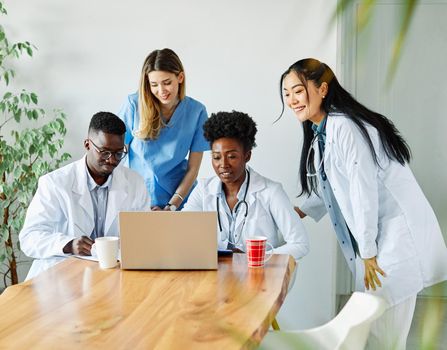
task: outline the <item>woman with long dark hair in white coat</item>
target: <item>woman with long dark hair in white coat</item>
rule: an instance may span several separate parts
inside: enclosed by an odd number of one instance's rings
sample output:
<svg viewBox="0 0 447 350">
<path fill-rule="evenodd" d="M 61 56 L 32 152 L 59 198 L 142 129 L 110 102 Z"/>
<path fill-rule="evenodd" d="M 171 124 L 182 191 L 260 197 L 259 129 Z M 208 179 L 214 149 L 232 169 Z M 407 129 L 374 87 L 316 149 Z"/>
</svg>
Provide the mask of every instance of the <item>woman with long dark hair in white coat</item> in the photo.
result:
<svg viewBox="0 0 447 350">
<path fill-rule="evenodd" d="M 294 112 L 303 127 L 303 144 L 300 163 L 301 194 L 306 196 L 305 202 L 296 210 L 301 217 L 308 215 L 318 221 L 324 214 L 329 213 L 336 235 L 349 267 L 356 277 L 357 288 L 383 297 L 389 304 L 389 308 L 382 317 L 373 324 L 367 347 L 375 349 L 404 349 L 414 311 L 417 293 L 427 287 L 447 279 L 447 251 L 438 222 L 432 209 L 408 166 L 411 155 L 409 147 L 390 120 L 360 104 L 340 85 L 332 70 L 326 64 L 314 59 L 303 59 L 290 66 L 281 76 L 280 85 L 283 107 L 285 102 Z"/>
</svg>

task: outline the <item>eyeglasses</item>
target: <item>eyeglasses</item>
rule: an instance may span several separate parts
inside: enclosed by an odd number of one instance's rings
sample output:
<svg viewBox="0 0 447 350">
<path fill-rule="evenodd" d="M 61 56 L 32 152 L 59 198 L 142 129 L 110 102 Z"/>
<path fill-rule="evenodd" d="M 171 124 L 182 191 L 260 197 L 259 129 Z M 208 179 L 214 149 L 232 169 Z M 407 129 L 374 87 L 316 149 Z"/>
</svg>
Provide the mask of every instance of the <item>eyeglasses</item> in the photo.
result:
<svg viewBox="0 0 447 350">
<path fill-rule="evenodd" d="M 108 160 L 113 154 L 117 161 L 120 161 L 126 156 L 128 152 L 126 146 L 124 146 L 124 150 L 115 152 L 104 150 L 100 150 L 96 144 L 90 139 L 87 140 L 92 144 L 94 149 L 98 152 L 101 159 L 102 160 Z"/>
</svg>

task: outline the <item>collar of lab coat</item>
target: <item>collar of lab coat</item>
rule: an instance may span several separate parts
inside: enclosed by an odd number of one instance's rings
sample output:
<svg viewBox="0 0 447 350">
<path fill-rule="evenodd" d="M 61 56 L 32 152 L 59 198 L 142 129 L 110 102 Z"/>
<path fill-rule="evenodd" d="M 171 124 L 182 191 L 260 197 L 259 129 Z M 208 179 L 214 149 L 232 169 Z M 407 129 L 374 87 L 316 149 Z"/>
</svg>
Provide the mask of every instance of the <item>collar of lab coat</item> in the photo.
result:
<svg viewBox="0 0 447 350">
<path fill-rule="evenodd" d="M 107 211 L 104 231 L 106 235 L 110 227 L 117 215 L 120 209 L 120 204 L 125 202 L 127 197 L 128 189 L 127 190 L 128 183 L 125 178 L 123 173 L 119 168 L 123 165 L 120 165 L 113 170 L 113 180 L 109 191 L 107 205 Z M 84 210 L 88 216 L 91 222 L 94 222 L 93 206 L 87 182 L 86 161 L 86 156 L 76 162 L 75 171 L 76 175 L 73 183 L 72 192 L 80 196 L 78 203 Z"/>
<path fill-rule="evenodd" d="M 83 208 L 86 213 L 91 221 L 93 221 L 93 206 L 91 198 L 89 191 L 87 179 L 86 164 L 86 156 L 77 161 L 75 165 L 75 176 L 73 181 L 72 192 L 80 196 L 78 201 L 79 205 Z"/>
<path fill-rule="evenodd" d="M 255 193 L 265 188 L 266 186 L 265 179 L 250 167 L 247 166 L 247 169 L 250 173 L 250 181 L 248 190 L 247 195 L 247 202 L 253 197 Z M 212 180 L 210 184 L 211 193 L 213 193 L 216 197 L 220 195 L 222 183 L 217 175 Z"/>
<path fill-rule="evenodd" d="M 246 201 L 250 209 L 256 199 L 255 194 L 267 187 L 265 179 L 251 168 L 247 166 L 247 169 L 250 173 L 250 180 L 249 187 L 247 193 Z M 222 183 L 217 175 L 211 179 L 209 186 L 209 193 L 213 195 L 213 198 L 219 197 L 221 193 L 221 189 Z M 241 225 L 244 220 L 244 215 L 236 215 L 235 231 L 240 232 L 241 230 Z M 228 220 L 222 220 L 222 229 L 225 233 L 229 231 Z"/>
<path fill-rule="evenodd" d="M 326 126 L 326 140 L 324 154 L 324 168 L 327 175 L 329 171 L 330 173 L 330 168 L 331 164 L 328 160 L 330 156 L 334 142 L 333 137 L 334 133 L 333 131 L 334 123 L 334 118 L 339 118 L 344 116 L 344 114 L 343 113 L 335 112 L 330 112 L 327 117 Z M 316 157 L 315 161 L 316 161 L 317 166 L 318 165 L 320 161 L 320 157 Z M 317 154 L 319 154 L 318 151 Z"/>
</svg>

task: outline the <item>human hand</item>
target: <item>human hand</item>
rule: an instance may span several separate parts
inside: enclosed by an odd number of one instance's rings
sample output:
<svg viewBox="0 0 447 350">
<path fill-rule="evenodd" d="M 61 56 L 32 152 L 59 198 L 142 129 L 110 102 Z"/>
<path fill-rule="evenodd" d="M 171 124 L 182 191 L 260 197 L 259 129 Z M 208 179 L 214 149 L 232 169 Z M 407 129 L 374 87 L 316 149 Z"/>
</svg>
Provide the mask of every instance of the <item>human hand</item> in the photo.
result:
<svg viewBox="0 0 447 350">
<path fill-rule="evenodd" d="M 377 274 L 377 272 L 381 274 L 383 277 L 387 277 L 384 271 L 378 266 L 377 262 L 376 257 L 375 257 L 367 259 L 363 259 L 365 271 L 364 279 L 364 283 L 367 290 L 371 287 L 375 292 L 376 288 L 376 284 L 378 287 L 382 287 L 382 285 Z"/>
<path fill-rule="evenodd" d="M 85 236 L 81 236 L 81 237 L 74 239 L 66 244 L 66 245 L 63 249 L 64 254 L 65 253 L 70 253 L 76 255 L 82 255 L 87 256 L 91 255 L 91 247 L 94 242 L 89 237 Z"/>
<path fill-rule="evenodd" d="M 155 211 L 159 211 L 163 209 L 158 206 L 154 206 L 150 208 L 152 209 L 150 210 Z"/>
<path fill-rule="evenodd" d="M 236 247 L 233 247 L 232 249 L 233 253 L 245 253 L 244 251 Z"/>
<path fill-rule="evenodd" d="M 301 219 L 307 216 L 307 214 L 306 214 L 302 211 L 301 210 L 299 207 L 295 206 L 294 205 L 294 209 L 297 214 L 298 214 Z"/>
</svg>

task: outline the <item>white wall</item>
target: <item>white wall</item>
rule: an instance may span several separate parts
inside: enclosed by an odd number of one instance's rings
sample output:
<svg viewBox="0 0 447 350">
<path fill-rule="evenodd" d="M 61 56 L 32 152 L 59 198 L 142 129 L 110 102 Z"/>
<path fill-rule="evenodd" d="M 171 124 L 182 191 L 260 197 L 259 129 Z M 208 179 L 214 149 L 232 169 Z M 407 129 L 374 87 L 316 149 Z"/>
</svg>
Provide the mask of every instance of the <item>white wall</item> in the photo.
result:
<svg viewBox="0 0 447 350">
<path fill-rule="evenodd" d="M 336 27 L 328 28 L 327 24 L 337 0 L 285 0 L 281 1 L 239 0 L 220 1 L 204 0 L 175 0 L 167 2 L 140 0 L 127 1 L 81 0 L 74 2 L 55 0 L 26 1 L 22 0 L 5 0 L 9 13 L 4 24 L 9 35 L 15 40 L 29 40 L 39 48 L 34 59 L 23 59 L 18 68 L 20 87 L 26 87 L 37 92 L 44 106 L 63 109 L 68 114 L 66 148 L 76 160 L 83 154 L 82 144 L 91 115 L 100 110 L 117 112 L 126 95 L 136 90 L 142 63 L 147 53 L 157 48 L 170 47 L 178 53 L 184 63 L 187 79 L 187 94 L 205 103 L 209 112 L 235 109 L 249 113 L 257 122 L 259 131 L 251 165 L 264 175 L 281 182 L 292 199 L 297 195 L 297 178 L 301 131 L 299 124 L 288 110 L 278 123 L 272 124 L 280 112 L 279 77 L 288 66 L 298 59 L 313 56 L 336 68 Z M 300 264 L 296 283 L 280 313 L 279 322 L 282 327 L 308 327 L 320 324 L 330 319 L 334 309 L 334 283 L 335 239 L 327 221 L 317 226 L 312 222 L 305 220 L 310 232 L 311 252 Z M 202 166 L 200 176 L 210 176 L 212 172 L 207 155 Z"/>
</svg>

